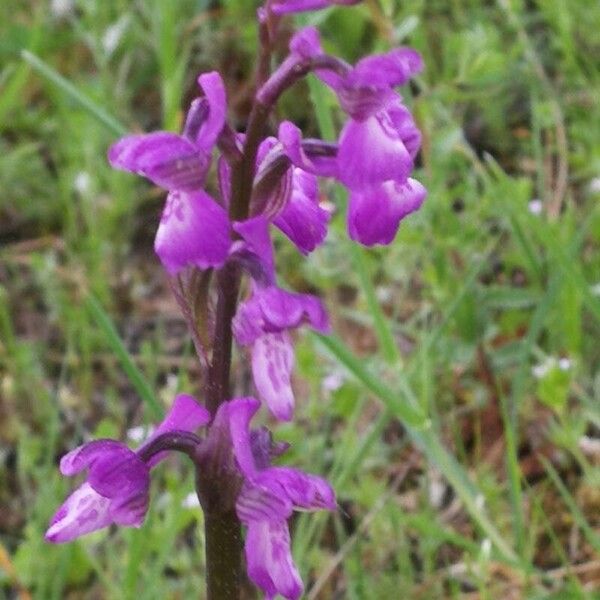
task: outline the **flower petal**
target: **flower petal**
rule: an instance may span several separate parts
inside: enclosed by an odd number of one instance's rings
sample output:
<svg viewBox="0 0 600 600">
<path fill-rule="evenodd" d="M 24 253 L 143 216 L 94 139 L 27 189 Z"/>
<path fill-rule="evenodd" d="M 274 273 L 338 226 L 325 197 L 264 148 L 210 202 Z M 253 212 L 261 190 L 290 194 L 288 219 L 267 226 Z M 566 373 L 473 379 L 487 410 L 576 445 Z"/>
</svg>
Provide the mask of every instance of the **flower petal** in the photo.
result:
<svg viewBox="0 0 600 600">
<path fill-rule="evenodd" d="M 317 194 L 318 190 L 316 177 L 298 168 L 294 168 L 293 173 L 291 197 L 283 210 L 276 217 L 273 222 L 297 247 L 305 255 L 311 252 L 324 241 L 327 232 L 327 228 L 330 218 L 330 214 L 319 206 Z"/>
<path fill-rule="evenodd" d="M 347 6 L 356 4 L 362 0 L 275 0 L 270 7 L 273 13 L 280 15 L 290 13 L 321 9 L 331 5 L 345 5 Z"/>
<path fill-rule="evenodd" d="M 190 264 L 202 269 L 221 266 L 227 258 L 231 243 L 229 221 L 226 211 L 202 190 L 193 194 L 171 192 L 168 196 L 155 241 L 155 250 L 168 272 L 173 275 Z"/>
<path fill-rule="evenodd" d="M 87 468 L 97 460 L 105 456 L 119 455 L 120 453 L 130 450 L 123 444 L 115 440 L 107 439 L 101 439 L 86 443 L 72 450 L 62 457 L 60 463 L 60 470 L 63 475 L 68 476 L 73 476 Z"/>
<path fill-rule="evenodd" d="M 208 116 L 199 129 L 195 141 L 198 148 L 208 151 L 213 148 L 224 126 L 226 117 L 227 105 L 225 86 L 220 74 L 216 71 L 201 74 L 198 78 L 198 83 L 203 90 L 208 101 L 209 108 L 209 112 Z"/>
<path fill-rule="evenodd" d="M 303 592 L 303 585 L 291 555 L 289 531 L 286 520 L 276 522 L 264 521 L 251 521 L 248 525 L 248 530 L 246 535 L 245 552 L 249 578 L 263 590 L 269 600 L 280 594 L 288 600 L 297 600 Z"/>
<path fill-rule="evenodd" d="M 184 394 L 179 394 L 174 400 L 172 406 L 164 419 L 158 426 L 151 435 L 137 451 L 138 453 L 160 435 L 172 431 L 185 431 L 194 432 L 196 429 L 209 423 L 211 419 L 210 413 L 192 396 Z M 164 451 L 152 456 L 146 463 L 151 468 L 168 456 L 168 452 Z"/>
<path fill-rule="evenodd" d="M 348 229 L 350 237 L 354 240 L 368 246 L 376 244 L 388 244 L 394 239 L 401 219 L 419 209 L 426 196 L 426 189 L 417 181 L 409 178 L 405 184 L 389 181 L 379 186 L 362 191 L 353 191 L 350 196 L 348 220 Z"/>
<path fill-rule="evenodd" d="M 420 72 L 423 68 L 423 61 L 421 56 L 414 48 L 400 47 L 383 54 L 368 56 L 358 61 L 348 77 L 348 85 L 355 86 L 380 87 L 382 88 L 403 85 L 412 77 Z"/>
<path fill-rule="evenodd" d="M 285 467 L 271 467 L 261 471 L 252 482 L 255 486 L 268 489 L 276 497 L 286 497 L 297 510 L 307 510 L 311 511 L 324 509 L 335 510 L 336 506 L 335 492 L 327 481 L 314 475 L 305 473 L 296 469 Z"/>
<path fill-rule="evenodd" d="M 280 331 L 286 329 L 295 328 L 307 322 L 316 330 L 322 333 L 326 333 L 330 330 L 327 314 L 321 300 L 314 295 L 290 293 L 275 286 L 271 286 L 257 292 L 254 297 L 260 306 L 265 325 L 264 331 Z"/>
<path fill-rule="evenodd" d="M 286 331 L 278 333 L 267 333 L 257 338 L 252 346 L 252 364 L 253 378 L 260 397 L 267 405 L 272 414 L 280 420 L 289 421 L 293 414 L 294 398 L 290 378 L 294 363 L 294 353 L 290 338 Z"/>
<path fill-rule="evenodd" d="M 241 471 L 247 477 L 252 477 L 256 472 L 256 466 L 252 450 L 251 436 L 250 431 L 250 422 L 253 417 L 261 405 L 255 398 L 249 397 L 234 399 L 221 405 L 215 418 L 215 422 L 218 422 L 219 426 L 228 428 L 236 460 Z"/>
<path fill-rule="evenodd" d="M 143 524 L 149 505 L 149 491 L 147 486 L 144 490 L 140 489 L 138 493 L 133 493 L 125 497 L 113 499 L 111 506 L 111 516 L 114 523 L 122 526 L 139 527 Z"/>
<path fill-rule="evenodd" d="M 170 409 L 164 419 L 156 429 L 150 439 L 154 438 L 161 434 L 169 431 L 180 430 L 193 432 L 200 427 L 209 423 L 211 419 L 209 411 L 196 400 L 193 396 L 185 394 L 179 394 L 175 398 Z"/>
<path fill-rule="evenodd" d="M 89 466 L 89 473 L 87 481 L 100 495 L 113 499 L 128 502 L 130 498 L 139 494 L 147 494 L 149 486 L 149 467 L 138 457 L 136 453 L 123 445 L 119 452 L 114 452 L 98 456 Z"/>
<path fill-rule="evenodd" d="M 232 323 L 232 327 L 235 338 L 239 345 L 246 346 L 251 344 L 264 333 L 262 312 L 259 304 L 253 296 L 239 305 L 235 316 Z"/>
<path fill-rule="evenodd" d="M 113 522 L 110 509 L 111 500 L 97 493 L 86 481 L 68 497 L 50 521 L 50 525 L 45 535 L 45 539 L 50 542 L 57 543 L 67 542 L 86 534 L 108 526 Z"/>
<path fill-rule="evenodd" d="M 302 148 L 302 135 L 300 129 L 295 125 L 288 121 L 284 121 L 279 125 L 278 138 L 284 148 L 285 152 L 295 166 L 309 173 L 324 177 L 336 177 L 338 173 L 338 165 L 336 156 L 337 150 L 335 145 L 329 144 L 320 140 L 307 140 L 307 142 L 313 146 L 314 151 L 310 155 Z"/>
<path fill-rule="evenodd" d="M 413 160 L 417 154 L 421 145 L 421 133 L 417 126 L 411 113 L 401 102 L 397 101 L 390 105 L 387 110 L 388 115 L 394 126 L 404 145 L 408 151 Z"/>
<path fill-rule="evenodd" d="M 206 173 L 210 165 L 210 156 L 198 150 L 193 143 L 183 137 L 172 133 L 161 131 L 149 134 L 125 136 L 109 148 L 108 158 L 111 165 L 115 168 L 132 172 L 146 177 L 159 186 L 169 190 L 193 191 L 198 190 L 202 187 Z"/>
<path fill-rule="evenodd" d="M 413 161 L 393 123 L 385 110 L 363 121 L 349 120 L 341 133 L 338 157 L 340 181 L 352 190 L 363 189 L 377 185 L 389 180 L 400 181 L 405 181 L 413 167 Z"/>
<path fill-rule="evenodd" d="M 243 221 L 234 223 L 233 228 L 243 239 L 248 249 L 257 256 L 264 268 L 265 274 L 269 280 L 274 279 L 274 255 L 272 242 L 269 233 L 268 221 L 260 215 Z"/>
<path fill-rule="evenodd" d="M 246 482 L 241 491 L 236 502 L 236 511 L 239 518 L 243 523 L 248 524 L 253 521 L 280 521 L 291 516 L 293 509 L 292 503 L 285 494 L 276 493 L 269 488 L 264 486 L 257 486 L 252 483 Z"/>
</svg>

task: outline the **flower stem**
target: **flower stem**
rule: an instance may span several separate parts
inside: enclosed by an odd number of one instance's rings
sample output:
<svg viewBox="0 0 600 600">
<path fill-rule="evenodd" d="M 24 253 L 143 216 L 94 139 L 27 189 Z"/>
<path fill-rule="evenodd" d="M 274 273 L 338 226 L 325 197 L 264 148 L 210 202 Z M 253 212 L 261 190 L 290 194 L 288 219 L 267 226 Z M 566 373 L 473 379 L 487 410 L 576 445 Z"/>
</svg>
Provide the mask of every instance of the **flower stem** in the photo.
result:
<svg viewBox="0 0 600 600">
<path fill-rule="evenodd" d="M 199 489 L 209 487 L 216 493 L 210 497 L 218 498 L 216 502 L 201 494 L 200 499 L 204 496 L 203 508 L 205 517 L 205 544 L 208 600 L 240 600 L 242 573 L 242 542 L 241 525 L 234 508 L 226 503 L 227 489 L 233 486 L 226 473 L 217 474 L 199 473 Z M 230 263 L 225 265 L 217 275 L 218 298 L 217 303 L 212 357 L 208 371 L 207 388 L 207 408 L 214 417 L 220 405 L 230 398 L 230 375 L 232 355 L 232 323 L 237 306 L 241 274 L 238 266 Z M 248 219 L 258 149 L 267 121 L 271 107 L 255 101 L 249 118 L 245 141 L 241 155 L 235 156 L 232 165 L 232 190 L 229 209 L 229 217 L 232 222 Z"/>
<path fill-rule="evenodd" d="M 205 510 L 204 514 L 205 520 L 206 552 L 207 582 L 207 600 L 239 600 L 242 576 L 241 556 L 242 552 L 242 538 L 239 520 L 234 510 L 227 512 L 213 512 Z"/>
</svg>

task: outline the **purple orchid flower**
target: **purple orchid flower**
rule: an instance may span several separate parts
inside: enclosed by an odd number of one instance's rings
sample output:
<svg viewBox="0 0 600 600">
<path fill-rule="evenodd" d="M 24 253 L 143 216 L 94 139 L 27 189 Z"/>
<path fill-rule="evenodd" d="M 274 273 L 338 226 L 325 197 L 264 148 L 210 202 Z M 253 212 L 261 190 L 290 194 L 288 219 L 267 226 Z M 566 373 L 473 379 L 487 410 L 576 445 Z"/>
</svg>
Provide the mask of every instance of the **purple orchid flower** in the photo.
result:
<svg viewBox="0 0 600 600">
<path fill-rule="evenodd" d="M 220 407 L 214 422 L 225 423 L 229 431 L 235 458 L 243 479 L 243 483 L 236 504 L 238 517 L 247 527 L 245 550 L 249 578 L 265 592 L 266 598 L 271 599 L 280 594 L 288 600 L 295 600 L 302 595 L 303 585 L 291 554 L 289 529 L 287 522 L 293 511 L 336 510 L 335 492 L 325 480 L 292 468 L 270 466 L 273 450 L 270 436 L 262 435 L 265 430 L 251 431 L 249 423 L 261 404 L 253 398 L 240 398 L 229 401 Z M 281 453 L 276 447 L 275 453 Z"/>
<path fill-rule="evenodd" d="M 253 379 L 260 398 L 265 402 L 273 415 L 280 420 L 288 421 L 293 417 L 294 397 L 291 385 L 291 375 L 294 364 L 294 351 L 289 331 L 306 323 L 318 332 L 326 333 L 330 330 L 326 312 L 320 300 L 316 296 L 288 292 L 276 286 L 272 244 L 268 234 L 268 224 L 264 217 L 258 217 L 236 225 L 236 230 L 244 240 L 244 248 L 251 252 L 249 271 L 253 277 L 252 296 L 240 304 L 232 324 L 234 335 L 238 344 L 251 347 Z"/>
<path fill-rule="evenodd" d="M 301 12 L 322 9 L 332 5 L 339 5 L 350 6 L 358 3 L 362 0 L 272 0 L 269 4 L 270 9 L 276 14 L 283 14 Z"/>
<path fill-rule="evenodd" d="M 181 394 L 176 397 L 168 414 L 151 436 L 136 452 L 119 442 L 108 439 L 89 442 L 71 451 L 61 459 L 60 470 L 63 475 L 74 476 L 87 468 L 88 472 L 87 480 L 70 495 L 52 518 L 44 539 L 50 542 L 63 543 L 113 524 L 136 527 L 140 527 L 144 520 L 149 500 L 149 473 L 151 468 L 165 457 L 167 453 L 159 453 L 146 462 L 139 457 L 144 448 L 161 434 L 171 431 L 193 431 L 210 420 L 210 414 L 191 396 Z"/>
<path fill-rule="evenodd" d="M 316 74 L 336 92 L 343 108 L 350 117 L 340 135 L 334 169 L 331 158 L 312 160 L 302 151 L 301 131 L 292 123 L 284 122 L 280 125 L 279 138 L 288 156 L 296 166 L 319 176 L 334 176 L 350 190 L 351 194 L 348 216 L 348 228 L 351 238 L 366 245 L 385 244 L 392 242 L 402 218 L 420 207 L 426 195 L 425 189 L 413 179 L 409 179 L 415 157 L 420 147 L 421 135 L 410 113 L 392 87 L 404 84 L 422 69 L 422 60 L 417 52 L 409 48 L 398 48 L 387 53 L 362 59 L 354 67 L 338 62 L 336 69 L 317 69 Z M 322 55 L 318 32 L 313 28 L 306 28 L 296 34 L 292 52 L 301 53 L 306 58 Z"/>
<path fill-rule="evenodd" d="M 221 76 L 216 71 L 199 75 L 198 82 L 206 96 L 193 100 L 182 135 L 165 132 L 126 136 L 113 145 L 108 152 L 109 161 L 113 167 L 143 175 L 169 192 L 155 240 L 155 250 L 164 266 L 171 275 L 175 275 L 186 266 L 194 265 L 201 269 L 221 266 L 227 259 L 230 246 L 230 225 L 226 210 L 203 190 L 204 180 L 211 163 L 211 154 L 225 123 L 226 111 L 226 92 Z"/>
</svg>

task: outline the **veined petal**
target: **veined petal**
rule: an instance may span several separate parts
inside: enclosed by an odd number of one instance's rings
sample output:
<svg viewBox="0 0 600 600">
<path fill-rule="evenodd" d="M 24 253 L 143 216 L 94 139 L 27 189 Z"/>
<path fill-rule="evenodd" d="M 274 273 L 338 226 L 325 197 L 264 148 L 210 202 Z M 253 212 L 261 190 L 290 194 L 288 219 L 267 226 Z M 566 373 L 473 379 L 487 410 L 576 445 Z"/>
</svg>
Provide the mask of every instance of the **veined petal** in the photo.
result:
<svg viewBox="0 0 600 600">
<path fill-rule="evenodd" d="M 248 525 L 248 530 L 246 535 L 245 552 L 249 576 L 255 584 L 263 590 L 269 600 L 280 594 L 288 600 L 297 600 L 303 592 L 303 585 L 291 555 L 289 531 L 286 520 L 276 522 L 264 521 L 251 521 Z"/>
<path fill-rule="evenodd" d="M 120 442 L 110 439 L 101 439 L 86 443 L 72 450 L 62 457 L 60 463 L 60 470 L 63 475 L 68 476 L 73 476 L 85 469 L 89 468 L 95 461 L 104 456 L 118 455 L 130 450 Z"/>
<path fill-rule="evenodd" d="M 91 487 L 89 483 L 85 482 L 68 497 L 50 521 L 50 525 L 45 535 L 45 539 L 50 542 L 57 543 L 67 542 L 86 534 L 108 526 L 113 522 L 110 508 L 111 500 L 99 494 Z"/>
<path fill-rule="evenodd" d="M 253 378 L 260 397 L 267 405 L 272 414 L 280 420 L 289 421 L 293 416 L 294 398 L 290 378 L 294 363 L 294 353 L 292 343 L 286 331 L 277 333 L 267 333 L 257 338 L 252 345 L 252 366 Z"/>
<path fill-rule="evenodd" d="M 293 509 L 292 503 L 285 494 L 280 494 L 278 489 L 276 492 L 265 486 L 257 486 L 252 483 L 246 482 L 241 491 L 236 502 L 236 511 L 239 518 L 244 524 L 248 524 L 253 521 L 280 521 L 291 516 Z"/>
<path fill-rule="evenodd" d="M 325 509 L 332 510 L 336 508 L 335 492 L 327 481 L 314 475 L 308 474 L 296 469 L 285 467 L 271 467 L 261 471 L 252 482 L 255 486 L 268 489 L 276 497 L 284 497 L 288 499 L 295 509 L 311 511 Z"/>
<path fill-rule="evenodd" d="M 133 493 L 127 497 L 119 498 L 115 498 L 111 504 L 111 517 L 113 522 L 118 525 L 138 528 L 143 524 L 149 505 L 149 497 L 148 488 L 135 493 Z"/>
<path fill-rule="evenodd" d="M 64 475 L 71 476 L 85 469 L 89 469 L 88 481 L 95 491 L 105 497 L 110 498 L 125 496 L 138 490 L 146 490 L 149 484 L 148 467 L 138 458 L 136 454 L 125 445 L 113 440 L 96 440 L 81 446 L 70 452 L 61 459 L 60 470 Z"/>
<path fill-rule="evenodd" d="M 249 397 L 237 398 L 223 404 L 217 415 L 221 420 L 225 419 L 229 428 L 230 435 L 236 460 L 241 471 L 247 477 L 253 477 L 256 472 L 256 466 L 252 451 L 251 437 L 250 432 L 250 421 L 260 407 L 260 403 L 255 398 Z"/>
<path fill-rule="evenodd" d="M 289 46 L 291 52 L 303 58 L 310 58 L 322 54 L 322 51 L 319 32 L 317 28 L 309 26 L 299 29 L 292 37 Z"/>
<path fill-rule="evenodd" d="M 276 14 L 283 14 L 321 9 L 333 5 L 345 5 L 347 6 L 356 4 L 362 0 L 276 0 L 271 3 L 271 10 Z"/>
<path fill-rule="evenodd" d="M 225 86 L 220 74 L 216 71 L 201 74 L 198 78 L 198 83 L 203 90 L 208 101 L 209 111 L 207 118 L 199 129 L 195 141 L 197 147 L 207 151 L 213 148 L 224 126 L 226 117 L 227 105 Z"/>
<path fill-rule="evenodd" d="M 260 306 L 265 325 L 264 331 L 278 331 L 298 327 L 305 322 L 321 333 L 326 333 L 330 330 L 327 314 L 319 298 L 312 295 L 290 293 L 275 286 L 271 286 L 255 293 L 255 297 Z"/>
<path fill-rule="evenodd" d="M 109 149 L 108 158 L 111 165 L 115 168 L 132 172 L 146 177 L 159 186 L 169 190 L 194 191 L 202 187 L 206 173 L 210 165 L 210 155 L 198 150 L 193 143 L 181 136 L 172 133 L 159 131 L 154 133 L 139 135 L 126 136 L 117 142 Z"/>
<path fill-rule="evenodd" d="M 155 250 L 168 272 L 173 275 L 188 265 L 194 265 L 201 269 L 221 266 L 227 258 L 231 243 L 229 219 L 225 210 L 203 191 L 192 194 L 172 192 L 168 195 L 155 241 Z"/>
<path fill-rule="evenodd" d="M 402 182 L 406 180 L 413 167 L 413 161 L 408 151 L 402 141 L 387 112 L 383 111 L 363 121 L 358 121 L 351 119 L 347 122 L 341 134 L 338 158 L 340 180 L 352 190 L 360 190 L 381 184 L 385 181 L 392 180 Z"/>
<path fill-rule="evenodd" d="M 421 146 L 421 133 L 417 126 L 411 113 L 400 101 L 396 101 L 388 107 L 387 112 L 390 119 L 399 136 L 410 155 L 413 160 L 416 156 Z"/>
<path fill-rule="evenodd" d="M 269 223 L 267 219 L 261 215 L 233 224 L 233 228 L 243 239 L 248 250 L 257 256 L 261 264 L 264 271 L 265 279 L 270 282 L 274 280 L 275 274 L 273 245 L 269 233 Z"/>
<path fill-rule="evenodd" d="M 174 400 L 172 406 L 164 419 L 158 426 L 151 435 L 138 450 L 138 453 L 160 435 L 172 431 L 186 431 L 193 432 L 200 427 L 208 424 L 211 419 L 211 415 L 193 396 L 185 394 L 179 394 Z M 167 456 L 169 452 L 165 451 L 154 455 L 150 459 L 146 461 L 148 467 L 152 468 Z"/>
<path fill-rule="evenodd" d="M 316 177 L 298 168 L 294 168 L 293 173 L 291 197 L 285 207 L 273 221 L 276 226 L 292 241 L 303 254 L 308 254 L 324 241 L 327 232 L 327 228 L 330 218 L 329 212 L 321 208 L 318 203 L 318 190 Z"/>
<path fill-rule="evenodd" d="M 239 305 L 235 316 L 232 323 L 232 327 L 235 338 L 239 345 L 246 346 L 251 344 L 264 333 L 262 312 L 259 304 L 253 296 Z"/>
<path fill-rule="evenodd" d="M 136 453 L 123 445 L 121 452 L 106 454 L 98 457 L 89 467 L 89 472 L 87 480 L 94 490 L 103 496 L 127 503 L 130 499 L 139 495 L 147 495 L 150 482 L 148 465 L 139 458 Z"/>
<path fill-rule="evenodd" d="M 388 244 L 394 239 L 401 219 L 419 209 L 426 196 L 426 189 L 417 181 L 409 178 L 405 184 L 389 181 L 379 186 L 373 187 L 363 191 L 352 191 L 350 197 L 348 220 L 348 229 L 350 237 L 354 240 L 368 246 L 376 244 Z"/>
<path fill-rule="evenodd" d="M 251 297 L 240 304 L 233 323 L 234 332 L 237 342 L 242 345 L 247 345 L 251 344 L 264 333 L 275 333 L 298 327 L 305 323 L 322 333 L 327 333 L 329 329 L 329 323 L 327 314 L 323 305 L 318 297 L 307 294 L 295 294 L 271 285 L 266 287 L 256 289 Z"/>
<path fill-rule="evenodd" d="M 163 433 L 170 431 L 181 430 L 193 432 L 200 427 L 209 423 L 211 419 L 209 411 L 196 400 L 193 396 L 185 394 L 179 394 L 175 398 L 170 409 L 164 419 L 157 427 L 150 439 L 152 439 Z"/>
<path fill-rule="evenodd" d="M 382 88 L 403 85 L 412 77 L 420 72 L 423 68 L 423 61 L 420 54 L 416 50 L 406 47 L 400 47 L 383 54 L 368 56 L 357 62 L 354 68 L 348 76 L 348 86 L 357 86 L 380 87 Z"/>
<path fill-rule="evenodd" d="M 283 146 L 285 152 L 294 165 L 299 168 L 308 173 L 324 177 L 336 177 L 338 173 L 338 165 L 336 156 L 324 152 L 320 154 L 316 152 L 309 156 L 302 147 L 302 135 L 300 129 L 295 125 L 288 121 L 284 121 L 279 125 L 278 138 Z M 313 143 L 317 151 L 319 143 L 330 152 L 332 145 L 318 140 L 306 140 Z"/>
</svg>

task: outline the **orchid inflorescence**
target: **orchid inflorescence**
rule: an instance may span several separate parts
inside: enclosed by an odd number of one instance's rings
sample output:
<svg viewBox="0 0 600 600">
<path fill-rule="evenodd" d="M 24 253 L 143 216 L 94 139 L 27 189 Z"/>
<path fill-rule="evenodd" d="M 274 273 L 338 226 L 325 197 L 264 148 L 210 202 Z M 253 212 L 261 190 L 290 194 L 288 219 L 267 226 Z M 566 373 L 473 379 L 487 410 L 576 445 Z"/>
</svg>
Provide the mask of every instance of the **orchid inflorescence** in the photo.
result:
<svg viewBox="0 0 600 600">
<path fill-rule="evenodd" d="M 225 84 L 217 71 L 201 74 L 197 80 L 203 94 L 192 102 L 181 135 L 163 131 L 123 137 L 109 149 L 108 158 L 113 167 L 142 175 L 168 192 L 154 246 L 189 326 L 205 375 L 206 408 L 190 395 L 177 395 L 165 419 L 136 451 L 115 440 L 94 440 L 66 454 L 59 463 L 62 474 L 71 476 L 87 469 L 87 480 L 70 495 L 52 519 L 45 538 L 52 542 L 65 542 L 112 524 L 140 527 L 149 505 L 150 470 L 171 451 L 185 452 L 196 466 L 198 495 L 207 520 L 214 514 L 229 515 L 246 526 L 245 552 L 248 575 L 271 599 L 278 594 L 292 600 L 301 596 L 303 586 L 291 556 L 288 520 L 294 510 L 336 509 L 335 493 L 324 479 L 287 467 L 271 466 L 287 445 L 274 442 L 267 428 L 251 429 L 250 423 L 261 403 L 253 397 L 230 398 L 229 387 L 232 339 L 249 350 L 255 391 L 275 419 L 289 421 L 295 409 L 291 380 L 295 355 L 289 331 L 305 324 L 322 333 L 329 332 L 328 316 L 319 298 L 278 288 L 270 227 L 275 225 L 305 256 L 324 242 L 331 214 L 319 202 L 318 178 L 333 178 L 349 191 L 347 226 L 350 238 L 366 246 L 391 243 L 403 218 L 419 208 L 427 194 L 423 186 L 410 176 L 422 136 L 395 87 L 404 84 L 422 68 L 421 57 L 408 47 L 364 58 L 353 66 L 322 51 L 318 31 L 308 26 L 291 36 L 288 56 L 271 73 L 272 43 L 284 14 L 356 3 L 360 0 L 267 0 L 258 11 L 260 46 L 255 94 L 245 133 L 238 133 L 228 124 Z M 287 120 L 273 128 L 271 112 L 282 93 L 310 72 L 334 92 L 348 117 L 337 142 L 303 138 L 300 129 Z M 214 163 L 218 193 L 210 194 L 208 175 Z M 248 278 L 246 298 L 237 304 L 243 274 Z M 207 574 L 211 598 L 211 556 L 207 531 Z"/>
</svg>

